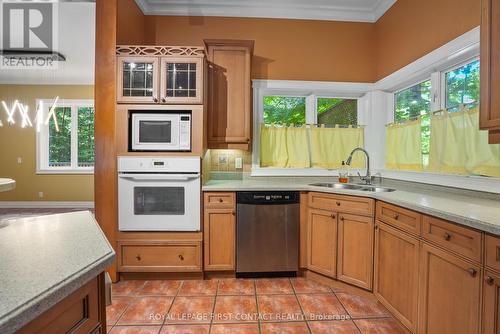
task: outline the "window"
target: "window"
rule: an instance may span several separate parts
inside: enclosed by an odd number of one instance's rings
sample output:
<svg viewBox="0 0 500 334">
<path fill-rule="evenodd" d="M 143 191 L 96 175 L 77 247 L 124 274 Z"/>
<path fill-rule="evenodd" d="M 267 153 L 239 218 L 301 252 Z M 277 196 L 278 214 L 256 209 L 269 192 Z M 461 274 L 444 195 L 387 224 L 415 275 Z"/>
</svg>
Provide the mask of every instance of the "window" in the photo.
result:
<svg viewBox="0 0 500 334">
<path fill-rule="evenodd" d="M 357 125 L 357 99 L 328 98 L 317 98 L 317 124 L 329 124 L 352 125 Z"/>
<path fill-rule="evenodd" d="M 306 123 L 306 97 L 295 97 L 273 96 L 264 96 L 264 107 L 263 120 L 264 124 L 294 124 L 301 125 Z"/>
<path fill-rule="evenodd" d="M 480 85 L 479 75 L 480 65 L 479 60 L 474 61 L 444 73 L 445 91 L 445 109 L 452 112 L 460 110 L 460 105 L 467 104 L 476 104 L 479 100 L 479 83 Z"/>
<path fill-rule="evenodd" d="M 67 100 L 58 103 L 54 109 L 54 117 L 49 118 L 48 124 L 44 124 L 37 135 L 37 171 L 43 173 L 92 173 L 94 165 L 94 112 L 93 101 L 89 100 Z M 49 100 L 38 100 L 37 104 L 42 106 L 44 120 L 49 114 L 53 101 Z"/>
<path fill-rule="evenodd" d="M 422 145 L 422 157 L 424 167 L 428 164 L 429 153 L 430 135 L 431 102 L 431 80 L 428 80 L 399 91 L 395 93 L 395 108 L 394 121 L 397 123 L 415 119 L 421 116 L 422 124 L 422 133 L 421 137 Z"/>
</svg>

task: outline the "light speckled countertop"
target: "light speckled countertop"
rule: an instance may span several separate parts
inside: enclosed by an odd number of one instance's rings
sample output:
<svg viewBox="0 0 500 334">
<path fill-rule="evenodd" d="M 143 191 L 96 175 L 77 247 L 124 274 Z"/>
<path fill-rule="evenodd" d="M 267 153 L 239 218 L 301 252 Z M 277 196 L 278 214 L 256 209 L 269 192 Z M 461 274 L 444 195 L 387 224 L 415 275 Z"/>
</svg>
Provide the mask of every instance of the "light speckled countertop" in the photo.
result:
<svg viewBox="0 0 500 334">
<path fill-rule="evenodd" d="M 211 180 L 205 183 L 202 188 L 203 191 L 281 191 L 314 191 L 368 197 L 398 205 L 406 208 L 437 217 L 500 236 L 500 201 L 482 196 L 474 196 L 466 192 L 462 194 L 458 191 L 440 191 L 432 188 L 426 189 L 421 187 L 413 189 L 406 187 L 402 188 L 392 185 L 388 185 L 397 189 L 393 192 L 381 193 L 366 192 L 357 190 L 333 189 L 308 185 L 320 181 L 320 179 L 289 178 L 246 178 L 242 180 Z M 333 178 L 328 178 L 321 181 L 335 182 Z M 389 186 L 384 184 L 381 186 Z"/>
<path fill-rule="evenodd" d="M 8 191 L 14 189 L 16 184 L 15 180 L 7 178 L 0 178 L 0 192 Z"/>
<path fill-rule="evenodd" d="M 6 226 L 0 228 L 0 333 L 5 334 L 13 333 L 29 322 L 34 319 L 103 271 L 114 261 L 115 253 L 92 215 L 89 211 L 76 212 L 27 218 L 13 218 L 5 220 Z"/>
</svg>

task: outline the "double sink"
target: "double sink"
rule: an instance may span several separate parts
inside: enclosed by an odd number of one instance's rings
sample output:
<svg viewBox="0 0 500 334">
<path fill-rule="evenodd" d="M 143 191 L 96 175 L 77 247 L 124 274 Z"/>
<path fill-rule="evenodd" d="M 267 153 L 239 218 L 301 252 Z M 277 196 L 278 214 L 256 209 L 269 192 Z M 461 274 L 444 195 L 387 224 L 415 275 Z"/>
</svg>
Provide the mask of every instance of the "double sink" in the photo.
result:
<svg viewBox="0 0 500 334">
<path fill-rule="evenodd" d="M 392 192 L 396 190 L 397 189 L 391 188 L 381 187 L 366 185 L 351 184 L 341 183 L 312 183 L 314 184 L 309 184 L 310 186 L 325 187 L 327 188 L 338 189 L 355 190 L 369 192 Z"/>
</svg>

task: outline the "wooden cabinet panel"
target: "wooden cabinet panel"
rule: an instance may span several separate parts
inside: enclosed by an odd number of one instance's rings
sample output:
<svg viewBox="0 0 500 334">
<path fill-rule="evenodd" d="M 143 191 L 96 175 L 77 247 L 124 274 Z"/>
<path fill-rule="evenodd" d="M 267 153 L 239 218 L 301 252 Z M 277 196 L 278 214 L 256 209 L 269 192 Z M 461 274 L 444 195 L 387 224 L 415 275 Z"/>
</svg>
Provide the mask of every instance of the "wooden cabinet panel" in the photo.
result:
<svg viewBox="0 0 500 334">
<path fill-rule="evenodd" d="M 159 58 L 155 57 L 135 56 L 137 57 L 127 56 L 119 56 L 117 59 L 117 101 L 120 103 L 159 103 Z"/>
<path fill-rule="evenodd" d="M 87 283 L 67 297 L 50 309 L 18 331 L 17 334 L 30 334 L 34 333 L 41 334 L 61 334 L 65 333 L 84 334 L 93 333 L 101 328 L 105 327 L 104 273 L 102 274 Z"/>
<path fill-rule="evenodd" d="M 118 270 L 122 272 L 197 272 L 201 271 L 201 241 L 190 241 L 186 240 L 178 241 L 160 241 L 129 240 L 118 242 Z"/>
<path fill-rule="evenodd" d="M 417 330 L 418 293 L 419 253 L 419 242 L 417 238 L 389 226 L 381 222 L 377 222 L 375 229 L 374 268 L 374 284 L 373 291 L 378 300 L 404 325 L 415 334 Z"/>
<path fill-rule="evenodd" d="M 300 233 L 299 238 L 300 242 L 299 257 L 299 268 L 307 268 L 307 246 L 308 212 L 308 194 L 304 192 L 300 194 Z"/>
<path fill-rule="evenodd" d="M 500 334 L 500 275 L 487 270 L 485 272 L 483 284 L 483 300 L 482 323 L 482 334 Z"/>
<path fill-rule="evenodd" d="M 235 192 L 204 192 L 204 204 L 205 208 L 230 208 L 234 209 L 235 205 Z"/>
<path fill-rule="evenodd" d="M 488 235 L 485 235 L 485 262 L 486 266 L 494 270 L 500 271 L 500 238 Z"/>
<path fill-rule="evenodd" d="M 234 209 L 205 209 L 204 214 L 204 266 L 205 270 L 235 270 L 235 255 L 236 221 L 235 213 Z"/>
<path fill-rule="evenodd" d="M 479 333 L 480 306 L 482 278 L 482 273 L 478 265 L 468 261 L 463 260 L 452 254 L 422 242 L 421 250 L 419 298 L 419 333 L 432 334 L 450 333 L 457 334 L 470 334 Z"/>
<path fill-rule="evenodd" d="M 370 290 L 372 289 L 373 269 L 373 249 L 374 227 L 373 218 L 340 213 L 338 219 L 338 245 L 337 272 L 337 278 L 342 281 Z"/>
<path fill-rule="evenodd" d="M 336 277 L 336 261 L 337 219 L 337 214 L 322 210 L 311 209 L 309 210 L 308 233 L 308 269 L 325 275 L 331 277 Z"/>
<path fill-rule="evenodd" d="M 480 111 L 480 128 L 485 129 L 490 129 L 490 143 L 500 143 L 500 136 L 496 135 L 494 129 L 500 129 L 500 59 L 497 57 L 500 52 L 500 2 L 491 0 L 482 0 L 480 48 L 481 46 L 480 59 L 481 64 L 480 73 L 481 96 Z"/>
<path fill-rule="evenodd" d="M 473 260 L 478 262 L 482 262 L 482 233 L 468 228 L 463 227 L 432 217 L 424 216 L 422 226 L 422 237 L 427 240 L 447 249 L 456 252 Z"/>
<path fill-rule="evenodd" d="M 208 52 L 208 144 L 209 148 L 224 148 L 249 149 L 251 133 L 251 84 L 250 80 L 251 68 L 251 59 L 253 51 L 253 41 L 221 40 L 205 40 L 206 47 Z"/>
<path fill-rule="evenodd" d="M 399 207 L 394 205 L 379 201 L 377 201 L 376 212 L 377 210 L 377 219 L 382 221 L 390 225 L 408 232 L 416 235 L 420 235 L 421 227 L 421 214 L 416 212 Z"/>
<path fill-rule="evenodd" d="M 309 196 L 309 206 L 313 208 L 325 210 L 369 216 L 373 216 L 375 200 L 368 198 L 351 196 L 337 195 L 322 193 L 311 192 Z"/>
</svg>

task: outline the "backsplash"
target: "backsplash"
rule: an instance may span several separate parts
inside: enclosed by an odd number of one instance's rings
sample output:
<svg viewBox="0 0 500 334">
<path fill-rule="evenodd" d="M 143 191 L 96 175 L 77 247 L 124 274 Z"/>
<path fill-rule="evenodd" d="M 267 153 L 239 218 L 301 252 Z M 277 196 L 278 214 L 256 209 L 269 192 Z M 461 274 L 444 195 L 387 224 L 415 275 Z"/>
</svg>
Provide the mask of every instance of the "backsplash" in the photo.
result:
<svg viewBox="0 0 500 334">
<path fill-rule="evenodd" d="M 251 152 L 241 150 L 225 149 L 212 149 L 207 151 L 203 160 L 203 172 L 205 180 L 212 179 L 242 179 L 244 173 L 251 171 L 252 156 Z M 242 168 L 236 168 L 236 158 L 242 158 Z"/>
</svg>

